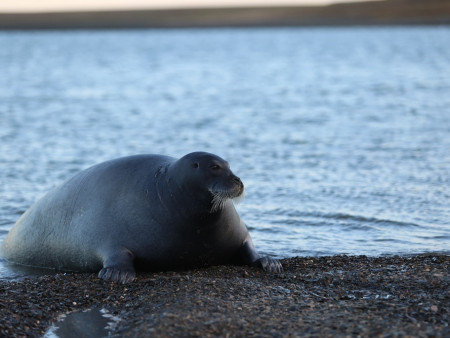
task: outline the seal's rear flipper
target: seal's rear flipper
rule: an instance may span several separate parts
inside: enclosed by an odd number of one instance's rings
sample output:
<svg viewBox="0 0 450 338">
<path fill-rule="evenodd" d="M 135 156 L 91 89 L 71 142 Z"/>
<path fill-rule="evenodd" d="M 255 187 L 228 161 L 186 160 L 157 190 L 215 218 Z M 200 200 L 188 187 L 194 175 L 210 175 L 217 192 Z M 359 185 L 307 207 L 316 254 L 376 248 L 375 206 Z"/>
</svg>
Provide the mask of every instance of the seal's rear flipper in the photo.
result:
<svg viewBox="0 0 450 338">
<path fill-rule="evenodd" d="M 261 268 L 265 271 L 273 273 L 279 273 L 283 272 L 283 268 L 280 262 L 273 258 L 266 256 L 261 258 L 257 253 L 250 238 L 248 238 L 244 243 L 240 251 L 240 255 L 243 263 L 248 265 Z"/>
<path fill-rule="evenodd" d="M 128 283 L 133 281 L 136 275 L 133 263 L 134 257 L 133 253 L 127 249 L 124 248 L 111 251 L 106 256 L 104 260 L 103 267 L 99 272 L 98 277 L 108 281 L 110 281 L 123 284 Z"/>
</svg>

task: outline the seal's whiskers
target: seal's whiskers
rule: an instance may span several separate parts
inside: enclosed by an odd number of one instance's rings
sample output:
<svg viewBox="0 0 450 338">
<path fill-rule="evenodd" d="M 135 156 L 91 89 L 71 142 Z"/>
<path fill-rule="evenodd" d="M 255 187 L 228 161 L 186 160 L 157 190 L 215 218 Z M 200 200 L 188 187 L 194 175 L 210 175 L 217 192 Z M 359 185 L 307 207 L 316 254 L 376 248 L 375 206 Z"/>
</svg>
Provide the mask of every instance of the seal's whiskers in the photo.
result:
<svg viewBox="0 0 450 338">
<path fill-rule="evenodd" d="M 213 197 L 212 202 L 212 206 L 210 212 L 213 213 L 223 208 L 224 207 L 227 200 L 230 199 L 236 204 L 238 204 L 244 199 L 245 195 L 244 191 L 238 196 L 233 197 L 233 196 L 230 192 L 226 191 L 215 191 L 213 192 L 212 193 Z"/>
<path fill-rule="evenodd" d="M 233 203 L 236 205 L 240 204 L 244 199 L 245 197 L 245 190 L 243 190 L 241 194 L 238 196 L 232 199 Z"/>
<path fill-rule="evenodd" d="M 230 197 L 229 193 L 228 192 L 220 191 L 216 191 L 218 192 L 213 192 L 213 196 L 212 205 L 210 212 L 213 213 L 223 208 L 225 204 L 225 203 Z"/>
</svg>

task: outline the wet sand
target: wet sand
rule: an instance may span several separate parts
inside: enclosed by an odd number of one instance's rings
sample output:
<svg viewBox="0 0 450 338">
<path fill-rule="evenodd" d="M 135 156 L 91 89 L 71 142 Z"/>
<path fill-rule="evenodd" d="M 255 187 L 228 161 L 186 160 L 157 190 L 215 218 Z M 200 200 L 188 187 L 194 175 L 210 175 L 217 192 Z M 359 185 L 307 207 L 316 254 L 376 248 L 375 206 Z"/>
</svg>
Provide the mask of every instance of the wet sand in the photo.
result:
<svg viewBox="0 0 450 338">
<path fill-rule="evenodd" d="M 113 326 L 112 335 L 133 337 L 164 336 L 341 336 L 449 336 L 450 279 L 449 275 L 450 257 L 441 255 L 421 255 L 409 257 L 389 257 L 379 258 L 336 256 L 332 257 L 283 259 L 285 272 L 278 275 L 271 275 L 250 267 L 221 266 L 182 272 L 140 273 L 136 281 L 127 285 L 119 285 L 99 280 L 95 274 L 59 274 L 27 279 L 14 282 L 0 281 L 0 336 L 42 335 L 60 314 L 89 309 L 104 309 L 121 320 Z M 89 330 L 89 325 L 78 324 L 80 330 Z"/>
</svg>

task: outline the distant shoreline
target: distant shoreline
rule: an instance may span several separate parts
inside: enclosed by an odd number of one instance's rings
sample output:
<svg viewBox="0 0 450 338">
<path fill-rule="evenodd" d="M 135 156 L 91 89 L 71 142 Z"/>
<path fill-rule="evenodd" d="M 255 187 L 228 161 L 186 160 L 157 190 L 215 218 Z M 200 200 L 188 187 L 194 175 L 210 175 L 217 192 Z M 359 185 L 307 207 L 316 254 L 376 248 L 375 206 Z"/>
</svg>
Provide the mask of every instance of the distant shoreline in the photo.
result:
<svg viewBox="0 0 450 338">
<path fill-rule="evenodd" d="M 198 28 L 221 27 L 275 27 L 298 26 L 336 26 L 371 25 L 450 25 L 450 1 L 442 0 L 386 0 L 382 1 L 353 3 L 340 3 L 327 6 L 303 7 L 214 8 L 151 10 L 108 11 L 34 13 L 0 13 L 0 30 L 70 29 L 114 29 L 137 28 Z"/>
</svg>

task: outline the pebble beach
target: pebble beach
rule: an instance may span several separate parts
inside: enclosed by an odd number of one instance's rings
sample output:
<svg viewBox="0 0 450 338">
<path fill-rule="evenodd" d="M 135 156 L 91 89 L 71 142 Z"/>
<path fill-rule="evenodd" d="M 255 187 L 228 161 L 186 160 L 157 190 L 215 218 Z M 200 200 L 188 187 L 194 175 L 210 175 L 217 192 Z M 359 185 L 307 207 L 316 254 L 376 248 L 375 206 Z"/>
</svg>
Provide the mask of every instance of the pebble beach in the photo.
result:
<svg viewBox="0 0 450 338">
<path fill-rule="evenodd" d="M 257 336 L 262 337 L 307 336 L 392 336 L 439 337 L 450 336 L 449 320 L 450 288 L 449 268 L 450 262 L 449 255 L 427 255 L 380 257 L 352 256 L 302 257 L 283 259 L 284 273 L 272 275 L 251 267 L 221 266 L 186 271 L 151 273 L 139 273 L 134 283 L 119 285 L 98 279 L 96 274 L 83 274 L 57 273 L 15 281 L 0 281 L 0 336 L 44 336 L 53 324 L 56 336 L 71 336 L 64 333 L 64 326 L 73 325 L 70 332 L 75 336 L 147 337 L 151 336 L 192 336 L 215 337 Z M 94 311 L 100 311 L 115 319 L 107 327 L 90 320 Z M 85 314 L 78 322 L 69 320 L 73 314 Z"/>
</svg>

